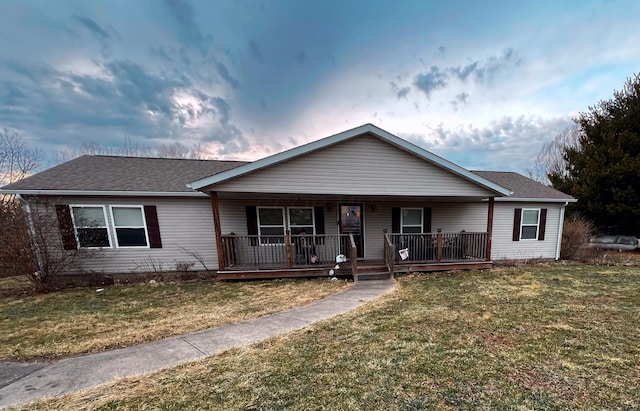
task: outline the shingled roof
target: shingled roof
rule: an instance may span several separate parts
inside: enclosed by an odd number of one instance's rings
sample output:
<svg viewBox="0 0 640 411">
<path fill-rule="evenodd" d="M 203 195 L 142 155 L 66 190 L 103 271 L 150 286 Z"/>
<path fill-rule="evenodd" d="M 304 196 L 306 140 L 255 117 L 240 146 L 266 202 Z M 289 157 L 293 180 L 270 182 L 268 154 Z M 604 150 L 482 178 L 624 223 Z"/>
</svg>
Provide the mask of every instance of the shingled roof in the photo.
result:
<svg viewBox="0 0 640 411">
<path fill-rule="evenodd" d="M 28 191 L 85 192 L 143 192 L 166 193 L 197 193 L 185 185 L 189 182 L 206 177 L 246 164 L 246 162 L 236 161 L 201 160 L 129 157 L 92 155 L 84 155 L 9 185 L 1 188 L 5 190 Z"/>
<path fill-rule="evenodd" d="M 520 201 L 526 199 L 565 202 L 563 201 L 575 202 L 576 199 L 551 187 L 547 186 L 515 172 L 489 171 L 473 171 L 471 172 L 510 190 L 513 193 L 507 197 L 497 198 L 495 200 L 510 201 Z"/>
<path fill-rule="evenodd" d="M 240 161 L 201 160 L 85 155 L 26 178 L 1 188 L 6 192 L 35 193 L 44 194 L 48 192 L 71 194 L 77 193 L 143 193 L 187 195 L 200 195 L 200 193 L 185 186 L 190 182 L 230 170 L 249 163 Z M 503 201 L 537 200 L 554 201 L 576 201 L 573 197 L 514 172 L 486 171 L 471 171 L 476 175 L 511 191 L 511 196 L 496 198 Z"/>
</svg>

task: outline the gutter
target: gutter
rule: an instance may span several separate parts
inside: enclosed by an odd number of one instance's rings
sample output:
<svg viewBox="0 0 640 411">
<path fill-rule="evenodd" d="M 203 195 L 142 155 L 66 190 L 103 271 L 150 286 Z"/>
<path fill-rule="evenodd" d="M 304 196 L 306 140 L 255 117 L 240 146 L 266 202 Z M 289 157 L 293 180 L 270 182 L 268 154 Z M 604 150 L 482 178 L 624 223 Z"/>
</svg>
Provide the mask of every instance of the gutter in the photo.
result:
<svg viewBox="0 0 640 411">
<path fill-rule="evenodd" d="M 533 198 L 511 197 L 496 197 L 495 200 L 497 202 L 521 202 L 544 203 L 565 203 L 565 207 L 569 203 L 577 202 L 577 199 L 573 198 L 569 199 L 565 198 L 564 199 L 560 198 Z"/>
<path fill-rule="evenodd" d="M 18 200 L 24 204 L 27 216 L 27 220 L 29 228 L 32 245 L 38 266 L 39 271 L 43 271 L 44 267 L 44 263 L 42 257 L 40 248 L 37 239 L 37 235 L 33 219 L 31 206 L 29 202 L 20 195 L 21 194 L 16 193 L 15 195 Z"/>
<path fill-rule="evenodd" d="M 556 253 L 556 257 L 555 259 L 556 261 L 560 260 L 561 247 L 563 228 L 564 224 L 565 208 L 568 205 L 569 201 L 566 201 L 564 205 L 560 210 L 559 224 L 557 240 Z"/>
<path fill-rule="evenodd" d="M 68 196 L 111 196 L 134 197 L 194 197 L 205 198 L 209 195 L 201 192 L 160 192 L 138 191 L 92 191 L 70 190 L 0 190 L 0 194 L 17 195 L 51 195 Z"/>
</svg>

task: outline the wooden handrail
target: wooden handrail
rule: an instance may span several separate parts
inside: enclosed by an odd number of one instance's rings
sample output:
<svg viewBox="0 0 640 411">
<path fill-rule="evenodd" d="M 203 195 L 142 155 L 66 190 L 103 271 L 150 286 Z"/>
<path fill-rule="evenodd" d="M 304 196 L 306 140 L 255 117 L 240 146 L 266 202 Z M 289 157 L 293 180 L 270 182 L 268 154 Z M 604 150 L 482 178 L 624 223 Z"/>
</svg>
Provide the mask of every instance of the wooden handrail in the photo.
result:
<svg viewBox="0 0 640 411">
<path fill-rule="evenodd" d="M 354 279 L 354 283 L 358 281 L 358 273 L 357 252 L 357 248 L 353 234 L 349 234 L 350 241 L 351 245 L 351 260 L 352 274 Z"/>
<path fill-rule="evenodd" d="M 395 247 L 388 234 L 385 229 L 384 234 L 384 248 L 385 262 L 388 270 L 390 274 L 390 279 L 394 279 L 394 269 L 395 271 L 394 265 Z"/>
<path fill-rule="evenodd" d="M 336 264 L 335 259 L 337 255 L 342 254 L 349 256 L 351 252 L 349 236 L 345 234 L 301 235 L 286 232 L 282 235 L 243 235 L 229 234 L 221 235 L 221 252 L 226 269 L 243 267 L 257 269 L 286 269 L 332 267 Z M 307 241 L 310 247 L 301 250 L 303 240 Z"/>
<path fill-rule="evenodd" d="M 446 232 L 440 231 L 435 233 L 388 233 L 391 245 L 395 246 L 395 252 L 393 258 L 394 263 L 438 263 L 473 260 L 478 261 L 488 261 L 487 251 L 486 247 L 488 232 Z M 408 257 L 401 261 L 397 250 L 406 249 Z M 385 240 L 385 250 L 389 249 Z"/>
</svg>

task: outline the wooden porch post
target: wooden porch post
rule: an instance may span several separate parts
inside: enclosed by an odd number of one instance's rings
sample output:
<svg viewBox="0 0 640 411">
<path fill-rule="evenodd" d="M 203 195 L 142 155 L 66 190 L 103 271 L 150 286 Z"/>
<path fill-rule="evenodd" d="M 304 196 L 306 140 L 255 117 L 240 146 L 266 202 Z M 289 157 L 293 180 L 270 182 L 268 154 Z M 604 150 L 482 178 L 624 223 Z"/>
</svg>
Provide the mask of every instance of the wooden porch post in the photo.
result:
<svg viewBox="0 0 640 411">
<path fill-rule="evenodd" d="M 493 226 L 494 208 L 494 196 L 489 198 L 488 206 L 487 229 L 486 252 L 486 260 L 489 261 L 491 260 L 492 244 L 492 230 Z"/>
<path fill-rule="evenodd" d="M 288 268 L 291 269 L 293 265 L 292 251 L 292 247 L 291 234 L 290 230 L 286 230 L 285 237 L 285 244 L 286 248 L 287 260 Z"/>
<path fill-rule="evenodd" d="M 437 243 L 436 258 L 438 263 L 440 263 L 442 259 L 443 240 L 443 236 L 442 229 L 438 228 L 440 229 L 437 229 Z"/>
<path fill-rule="evenodd" d="M 211 202 L 214 221 L 214 227 L 216 243 L 217 252 L 218 266 L 219 270 L 223 270 L 225 268 L 224 253 L 223 249 L 221 229 L 220 220 L 219 203 L 218 199 L 217 192 L 210 192 Z"/>
</svg>

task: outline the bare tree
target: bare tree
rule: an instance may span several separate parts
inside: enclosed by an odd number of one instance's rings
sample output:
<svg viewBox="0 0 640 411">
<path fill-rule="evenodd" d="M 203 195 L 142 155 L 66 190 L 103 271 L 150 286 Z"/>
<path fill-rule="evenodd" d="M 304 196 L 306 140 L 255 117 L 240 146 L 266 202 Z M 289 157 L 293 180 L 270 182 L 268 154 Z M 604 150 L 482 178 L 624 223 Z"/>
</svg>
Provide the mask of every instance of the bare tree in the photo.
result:
<svg viewBox="0 0 640 411">
<path fill-rule="evenodd" d="M 0 186 L 14 182 L 27 176 L 39 167 L 42 156 L 42 151 L 38 149 L 31 149 L 27 147 L 20 135 L 5 128 L 0 134 Z"/>
<path fill-rule="evenodd" d="M 527 170 L 530 177 L 535 180 L 544 184 L 550 184 L 549 175 L 565 175 L 567 171 L 567 164 L 564 155 L 566 147 L 577 147 L 582 133 L 580 128 L 576 125 L 566 128 L 561 132 L 552 140 L 544 144 L 536 158 L 533 168 Z"/>
<path fill-rule="evenodd" d="M 63 150 L 58 153 L 57 160 L 60 162 L 68 161 L 83 155 L 103 155 L 118 156 L 141 157 L 169 158 L 184 159 L 208 159 L 212 157 L 211 153 L 205 149 L 202 145 L 197 143 L 191 146 L 187 146 L 179 142 L 175 142 L 171 144 L 160 144 L 153 146 L 146 146 L 133 143 L 130 137 L 126 136 L 123 144 L 116 146 L 105 146 L 97 142 L 86 142 L 82 143 L 79 149 L 70 150 Z"/>
</svg>

